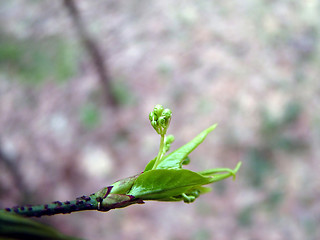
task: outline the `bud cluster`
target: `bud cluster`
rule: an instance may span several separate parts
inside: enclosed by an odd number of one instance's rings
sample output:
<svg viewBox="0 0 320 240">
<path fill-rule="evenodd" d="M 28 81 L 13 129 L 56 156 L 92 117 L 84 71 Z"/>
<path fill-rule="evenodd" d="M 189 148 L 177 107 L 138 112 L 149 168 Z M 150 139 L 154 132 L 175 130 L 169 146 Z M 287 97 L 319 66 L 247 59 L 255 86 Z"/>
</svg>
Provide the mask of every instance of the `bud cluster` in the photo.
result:
<svg viewBox="0 0 320 240">
<path fill-rule="evenodd" d="M 171 120 L 172 114 L 171 110 L 169 109 L 164 109 L 162 105 L 156 105 L 153 110 L 149 115 L 149 119 L 153 127 L 157 132 L 157 133 L 161 135 L 165 135 L 169 126 Z"/>
</svg>

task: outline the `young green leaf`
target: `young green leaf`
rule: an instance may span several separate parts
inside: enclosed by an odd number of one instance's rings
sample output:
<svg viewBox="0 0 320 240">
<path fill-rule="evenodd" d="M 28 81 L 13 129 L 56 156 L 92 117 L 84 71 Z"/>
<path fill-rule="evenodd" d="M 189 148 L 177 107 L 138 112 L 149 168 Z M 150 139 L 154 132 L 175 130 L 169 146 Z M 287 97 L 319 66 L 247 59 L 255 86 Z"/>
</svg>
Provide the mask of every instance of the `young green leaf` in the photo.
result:
<svg viewBox="0 0 320 240">
<path fill-rule="evenodd" d="M 210 169 L 198 172 L 200 174 L 203 176 L 214 176 L 214 178 L 212 182 L 216 182 L 221 180 L 227 177 L 233 176 L 233 180 L 235 180 L 236 174 L 239 169 L 240 169 L 242 162 L 239 162 L 234 170 L 232 170 L 228 168 L 220 168 Z M 223 172 L 228 172 L 226 173 L 221 173 Z"/>
<path fill-rule="evenodd" d="M 112 187 L 110 193 L 115 194 L 126 194 L 132 187 L 135 181 L 140 174 L 136 174 L 138 175 L 134 175 L 134 176 L 119 180 L 111 185 Z"/>
<path fill-rule="evenodd" d="M 157 169 L 155 170 L 151 170 L 143 173 L 138 177 L 129 193 L 128 194 L 132 195 L 137 198 L 145 200 L 157 200 L 162 201 L 162 199 L 166 199 L 175 196 L 177 196 L 189 191 L 195 187 L 207 184 L 212 181 L 212 177 L 207 177 L 192 171 L 184 169 Z"/>
<path fill-rule="evenodd" d="M 155 158 L 151 160 L 146 166 L 144 170 L 144 172 L 151 170 L 152 170 L 153 167 L 155 163 L 156 159 L 157 158 Z"/>
<path fill-rule="evenodd" d="M 190 153 L 198 146 L 202 143 L 208 134 L 216 128 L 217 124 L 215 124 L 203 131 L 192 140 L 183 146 L 176 150 L 170 154 L 164 157 L 160 160 L 158 166 L 157 164 L 156 169 L 181 169 L 183 160 L 187 158 Z"/>
</svg>

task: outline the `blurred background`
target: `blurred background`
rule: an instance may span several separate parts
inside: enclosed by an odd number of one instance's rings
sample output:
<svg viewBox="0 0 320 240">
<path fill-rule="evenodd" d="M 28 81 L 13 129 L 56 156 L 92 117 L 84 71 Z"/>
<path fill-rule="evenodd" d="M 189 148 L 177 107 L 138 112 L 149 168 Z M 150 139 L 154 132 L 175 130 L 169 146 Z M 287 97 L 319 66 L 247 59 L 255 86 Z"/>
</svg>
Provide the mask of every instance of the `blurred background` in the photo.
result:
<svg viewBox="0 0 320 240">
<path fill-rule="evenodd" d="M 175 135 L 174 149 L 190 140 L 214 122 L 220 125 L 191 156 L 190 170 L 220 167 L 234 168 L 238 161 L 244 162 L 235 182 L 230 179 L 212 185 L 213 191 L 201 197 L 194 204 L 152 202 L 106 213 L 84 212 L 46 217 L 37 220 L 52 225 L 64 233 L 90 239 L 144 239 L 175 240 L 194 239 L 241 240 L 320 239 L 320 158 L 320 83 L 320 2 L 316 0 L 301 1 L 297 0 L 272 1 L 260 0 L 211 1 L 205 0 L 148 1 L 140 0 L 80 0 L 40 1 L 13 0 L 0 2 L 0 208 L 24 204 L 41 204 L 58 200 L 71 200 L 79 196 L 92 193 L 121 178 L 130 176 L 142 171 L 147 162 L 158 153 L 159 138 L 149 123 L 148 114 L 156 103 L 172 109 L 173 117 L 168 133 Z"/>
</svg>

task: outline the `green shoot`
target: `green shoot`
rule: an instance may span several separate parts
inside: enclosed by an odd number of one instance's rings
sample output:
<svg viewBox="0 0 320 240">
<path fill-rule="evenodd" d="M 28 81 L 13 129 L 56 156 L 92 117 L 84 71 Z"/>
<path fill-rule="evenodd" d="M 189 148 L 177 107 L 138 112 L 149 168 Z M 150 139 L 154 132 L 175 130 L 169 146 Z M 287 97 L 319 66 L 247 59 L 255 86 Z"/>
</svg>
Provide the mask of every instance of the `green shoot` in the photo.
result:
<svg viewBox="0 0 320 240">
<path fill-rule="evenodd" d="M 133 176 L 118 181 L 88 196 L 84 196 L 80 197 L 75 200 L 62 202 L 58 201 L 49 204 L 34 206 L 27 205 L 27 206 L 8 208 L 0 210 L 0 214 L 11 212 L 30 217 L 35 216 L 52 215 L 62 213 L 69 213 L 77 211 L 89 210 L 108 211 L 112 209 L 126 207 L 132 204 L 140 204 L 147 200 L 164 201 L 183 201 L 186 203 L 192 203 L 202 194 L 209 192 L 211 188 L 203 186 L 231 177 L 234 179 L 241 165 L 240 161 L 234 169 L 224 168 L 218 168 L 195 172 L 181 168 L 190 162 L 189 154 L 194 150 L 202 143 L 209 133 L 215 129 L 217 125 L 215 124 L 206 129 L 189 142 L 169 154 L 167 154 L 174 139 L 172 135 L 165 136 L 171 121 L 172 113 L 170 109 L 165 109 L 160 105 L 156 105 L 153 110 L 149 115 L 149 119 L 152 126 L 160 136 L 160 144 L 159 151 L 156 157 L 147 164 L 143 172 Z"/>
</svg>

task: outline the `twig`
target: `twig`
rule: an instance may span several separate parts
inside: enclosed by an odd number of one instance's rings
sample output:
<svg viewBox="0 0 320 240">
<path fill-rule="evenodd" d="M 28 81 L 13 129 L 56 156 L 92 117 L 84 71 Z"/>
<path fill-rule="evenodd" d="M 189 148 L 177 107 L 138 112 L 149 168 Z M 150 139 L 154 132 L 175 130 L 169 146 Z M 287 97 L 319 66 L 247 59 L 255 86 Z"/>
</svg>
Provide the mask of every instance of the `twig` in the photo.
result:
<svg viewBox="0 0 320 240">
<path fill-rule="evenodd" d="M 71 17 L 77 32 L 84 46 L 88 52 L 91 58 L 102 87 L 107 102 L 111 107 L 116 108 L 118 104 L 116 99 L 113 94 L 111 89 L 111 77 L 107 67 L 106 67 L 104 59 L 101 53 L 102 52 L 97 42 L 95 42 L 88 32 L 83 21 L 75 1 L 73 0 L 62 0 L 69 13 Z"/>
<path fill-rule="evenodd" d="M 92 194 L 89 196 L 84 196 L 80 197 L 75 200 L 62 202 L 58 201 L 53 202 L 49 204 L 39 205 L 27 205 L 19 207 L 7 208 L 0 210 L 0 212 L 10 212 L 14 213 L 28 217 L 35 217 L 48 216 L 58 214 L 66 214 L 79 211 L 92 210 L 102 211 L 105 212 L 117 208 L 122 208 L 128 206 L 132 204 L 137 204 L 145 203 L 140 199 L 138 199 L 131 195 L 118 194 L 114 194 L 110 193 L 113 186 L 109 186 L 96 193 Z M 101 195 L 102 191 L 105 194 Z"/>
<path fill-rule="evenodd" d="M 25 201 L 29 200 L 31 196 L 31 194 L 24 182 L 23 179 L 23 178 L 16 165 L 17 165 L 17 163 L 18 157 L 14 157 L 10 156 L 4 151 L 0 141 L 0 162 L 3 162 L 6 166 L 7 168 L 10 172 L 13 178 L 15 185 L 19 190 L 22 194 L 22 202 Z"/>
</svg>

